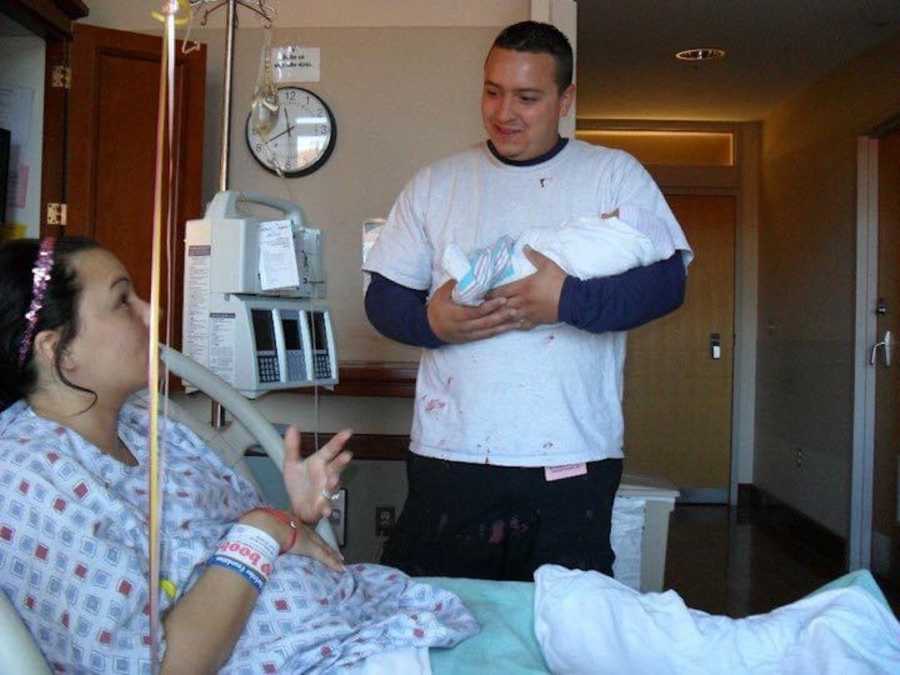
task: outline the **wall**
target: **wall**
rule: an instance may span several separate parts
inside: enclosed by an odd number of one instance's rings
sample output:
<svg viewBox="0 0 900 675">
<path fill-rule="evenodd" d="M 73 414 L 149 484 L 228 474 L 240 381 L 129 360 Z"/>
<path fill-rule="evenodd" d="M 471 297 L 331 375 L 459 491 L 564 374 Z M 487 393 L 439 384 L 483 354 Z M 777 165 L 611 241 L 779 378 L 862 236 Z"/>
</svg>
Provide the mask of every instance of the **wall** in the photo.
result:
<svg viewBox="0 0 900 675">
<path fill-rule="evenodd" d="M 483 139 L 479 108 L 483 58 L 500 27 L 529 17 L 530 4 L 521 0 L 422 2 L 418 0 L 322 0 L 299 3 L 281 1 L 273 43 L 297 43 L 321 49 L 321 82 L 305 85 L 325 99 L 337 117 L 338 133 L 336 149 L 325 167 L 308 177 L 284 181 L 263 171 L 250 156 L 243 136 L 256 76 L 264 31 L 246 10 L 240 10 L 241 26 L 236 37 L 231 144 L 231 187 L 292 199 L 302 205 L 310 222 L 324 230 L 329 302 L 333 308 L 340 359 L 417 361 L 418 352 L 379 337 L 364 318 L 360 271 L 360 229 L 364 219 L 386 216 L 396 195 L 419 167 Z M 328 432 L 349 426 L 362 433 L 408 434 L 413 408 L 409 399 L 340 397 L 319 397 L 318 409 L 311 395 L 271 394 L 256 402 L 270 420 Z M 398 515 L 407 491 L 401 462 L 355 462 L 345 477 L 349 492 L 348 560 L 375 559 L 382 543 L 374 535 L 374 505 L 394 505 Z M 218 186 L 223 61 L 225 36 L 223 12 L 217 13 L 205 30 L 193 26 L 191 37 L 208 44 L 207 94 L 204 147 L 204 200 L 212 197 Z M 160 5 L 154 0 L 124 3 L 114 0 L 92 0 L 86 23 L 124 30 L 157 32 L 161 29 L 148 15 Z M 208 402 L 200 394 L 178 400 L 201 419 L 208 419 Z"/>
<path fill-rule="evenodd" d="M 42 38 L 31 36 L 14 37 L 5 36 L 0 39 L 0 87 L 11 86 L 26 88 L 33 91 L 30 120 L 29 141 L 19 161 L 29 167 L 27 194 L 24 208 L 8 207 L 6 217 L 7 223 L 25 226 L 24 231 L 16 231 L 16 236 L 38 237 L 40 220 L 41 166 L 43 135 L 44 78 L 45 68 L 45 44 Z"/>
<path fill-rule="evenodd" d="M 419 352 L 381 338 L 364 318 L 361 285 L 361 225 L 365 219 L 386 216 L 396 196 L 419 167 L 483 139 L 479 108 L 483 59 L 498 29 L 491 27 L 462 28 L 428 27 L 424 28 L 327 28 L 279 29 L 274 40 L 317 46 L 322 50 L 322 82 L 308 85 L 331 106 L 338 124 L 337 146 L 329 162 L 317 173 L 298 179 L 281 179 L 264 171 L 247 152 L 244 125 L 251 103 L 263 34 L 259 29 L 241 31 L 235 57 L 230 186 L 290 198 L 302 205 L 310 222 L 324 230 L 328 294 L 336 326 L 339 353 L 344 360 L 416 361 Z M 204 167 L 206 196 L 214 195 L 218 182 L 221 65 L 217 56 L 223 49 L 224 31 L 208 31 L 203 37 L 210 51 Z"/>
<path fill-rule="evenodd" d="M 404 27 L 410 28 L 455 26 L 460 27 L 503 26 L 529 17 L 530 0 L 455 0 L 448 2 L 441 0 L 303 0 L 266 0 L 266 4 L 276 7 L 278 14 L 278 27 Z M 95 25 L 124 30 L 143 31 L 160 31 L 160 24 L 152 18 L 151 13 L 158 12 L 162 3 L 158 0 L 88 0 L 90 14 L 84 22 Z M 259 27 L 260 23 L 253 14 L 241 9 L 240 24 L 245 27 Z M 222 27 L 222 9 L 210 22 L 210 28 Z"/>
<path fill-rule="evenodd" d="M 380 338 L 364 319 L 360 272 L 360 230 L 363 220 L 386 215 L 396 195 L 419 167 L 483 139 L 479 108 L 483 59 L 501 25 L 528 17 L 528 3 L 514 0 L 491 2 L 344 2 L 315 2 L 277 3 L 279 18 L 272 42 L 320 47 L 322 58 L 322 81 L 308 85 L 332 107 L 338 123 L 337 147 L 327 164 L 312 176 L 284 180 L 267 173 L 252 159 L 246 147 L 244 126 L 256 79 L 263 34 L 251 11 L 239 10 L 242 28 L 237 31 L 233 82 L 230 187 L 291 198 L 302 205 L 310 222 L 324 230 L 329 301 L 332 305 L 341 359 L 415 361 L 418 352 Z M 194 25 L 190 36 L 209 45 L 204 150 L 204 200 L 210 199 L 218 188 L 224 41 L 224 10 L 212 16 L 207 29 Z M 150 19 L 150 11 L 159 8 L 154 0 L 126 3 L 101 0 L 90 3 L 91 13 L 85 22 L 124 30 L 159 31 L 159 24 Z"/>
<path fill-rule="evenodd" d="M 761 191 L 761 224 L 759 240 L 759 302 L 755 484 L 793 506 L 842 537 L 848 535 L 852 418 L 856 211 L 856 138 L 900 111 L 900 35 L 858 57 L 777 108 L 764 122 Z"/>
</svg>

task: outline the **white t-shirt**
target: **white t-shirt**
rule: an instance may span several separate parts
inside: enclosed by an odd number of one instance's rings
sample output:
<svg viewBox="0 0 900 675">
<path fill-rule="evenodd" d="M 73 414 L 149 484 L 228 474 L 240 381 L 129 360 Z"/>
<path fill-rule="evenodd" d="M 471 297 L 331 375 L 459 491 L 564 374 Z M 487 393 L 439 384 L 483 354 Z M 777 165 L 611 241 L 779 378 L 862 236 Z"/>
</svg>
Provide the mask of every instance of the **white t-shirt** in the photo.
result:
<svg viewBox="0 0 900 675">
<path fill-rule="evenodd" d="M 457 461 L 526 467 L 549 466 L 623 457 L 622 394 L 626 333 L 593 334 L 562 323 L 506 333 L 489 339 L 423 351 L 418 374 L 410 450 L 421 455 Z M 367 258 L 365 268 L 407 287 L 434 292 L 446 278 L 441 266 L 441 252 L 452 242 L 466 251 L 487 246 L 506 234 L 515 238 L 528 228 L 550 226 L 579 217 L 608 213 L 627 203 L 657 214 L 646 231 L 639 222 L 634 225 L 653 241 L 663 259 L 680 249 L 688 263 L 691 249 L 657 186 L 640 164 L 627 153 L 572 140 L 553 158 L 534 166 L 512 166 L 496 160 L 484 143 L 420 170 L 397 198 L 384 229 Z"/>
</svg>

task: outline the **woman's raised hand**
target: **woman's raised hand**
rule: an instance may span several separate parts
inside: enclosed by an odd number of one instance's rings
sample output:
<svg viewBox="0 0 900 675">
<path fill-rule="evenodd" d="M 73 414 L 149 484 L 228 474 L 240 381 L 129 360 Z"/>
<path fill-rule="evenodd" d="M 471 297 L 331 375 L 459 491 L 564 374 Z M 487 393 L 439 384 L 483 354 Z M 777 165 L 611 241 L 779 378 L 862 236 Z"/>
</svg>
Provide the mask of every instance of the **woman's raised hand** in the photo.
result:
<svg viewBox="0 0 900 675">
<path fill-rule="evenodd" d="M 332 511 L 330 497 L 339 486 L 341 474 L 352 458 L 352 453 L 342 450 L 352 434 L 351 430 L 342 430 L 313 455 L 302 461 L 300 455 L 300 432 L 296 427 L 290 426 L 285 434 L 283 475 L 285 488 L 290 499 L 293 512 L 306 523 L 315 524 L 322 517 L 328 517 Z"/>
</svg>

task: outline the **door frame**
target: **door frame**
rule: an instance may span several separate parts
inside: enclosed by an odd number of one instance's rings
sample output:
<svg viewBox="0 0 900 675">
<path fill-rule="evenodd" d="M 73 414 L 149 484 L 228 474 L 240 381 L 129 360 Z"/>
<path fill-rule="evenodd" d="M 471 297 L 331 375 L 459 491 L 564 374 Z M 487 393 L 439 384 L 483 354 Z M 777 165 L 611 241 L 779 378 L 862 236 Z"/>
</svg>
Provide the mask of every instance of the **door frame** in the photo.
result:
<svg viewBox="0 0 900 675">
<path fill-rule="evenodd" d="M 720 196 L 733 197 L 735 201 L 733 264 L 734 281 L 732 290 L 733 302 L 731 322 L 728 327 L 732 336 L 732 365 L 731 404 L 729 411 L 731 418 L 731 433 L 729 439 L 729 480 L 726 489 L 681 489 L 680 503 L 717 504 L 738 505 L 741 480 L 742 458 L 739 448 L 745 441 L 749 425 L 750 447 L 752 451 L 755 398 L 755 352 L 756 328 L 755 277 L 749 281 L 742 261 L 746 260 L 748 246 L 755 244 L 755 230 L 752 244 L 743 228 L 746 219 L 747 199 L 741 186 L 719 188 L 702 186 L 679 186 L 660 181 L 657 185 L 664 196 Z M 752 347 L 752 387 L 748 381 L 747 365 L 748 353 Z M 751 285 L 754 296 L 752 306 L 747 300 L 747 286 Z M 752 408 L 749 417 L 746 411 L 748 405 Z M 756 270 L 754 257 L 753 272 Z"/>
<path fill-rule="evenodd" d="M 874 471 L 875 400 L 876 370 L 869 365 L 869 350 L 877 340 L 877 319 L 873 309 L 877 301 L 878 282 L 878 139 L 868 136 L 860 136 L 857 141 L 857 216 L 856 239 L 855 320 L 853 355 L 854 365 L 853 426 L 852 443 L 850 517 L 848 532 L 847 561 L 849 570 L 869 568 L 871 563 Z"/>
<path fill-rule="evenodd" d="M 876 420 L 875 416 L 877 369 L 870 364 L 871 349 L 878 341 L 877 315 L 874 311 L 878 301 L 880 215 L 879 210 L 879 158 L 880 138 L 900 130 L 900 115 L 895 115 L 876 127 L 867 134 L 857 137 L 857 205 L 855 298 L 856 302 L 853 354 L 854 364 L 853 426 L 852 445 L 850 511 L 847 552 L 848 570 L 871 569 L 873 564 L 877 564 L 878 556 L 873 556 L 873 549 L 879 542 L 873 527 L 874 507 L 874 479 Z"/>
<path fill-rule="evenodd" d="M 732 133 L 734 141 L 734 165 L 725 167 L 645 166 L 663 193 L 679 194 L 729 194 L 737 196 L 734 266 L 735 275 L 733 324 L 734 332 L 732 394 L 731 476 L 727 492 L 722 502 L 734 507 L 750 498 L 748 487 L 752 487 L 754 476 L 758 315 L 758 237 L 761 199 L 760 174 L 762 147 L 762 126 L 760 122 L 714 122 L 577 118 L 577 132 L 595 130 L 717 132 Z"/>
</svg>

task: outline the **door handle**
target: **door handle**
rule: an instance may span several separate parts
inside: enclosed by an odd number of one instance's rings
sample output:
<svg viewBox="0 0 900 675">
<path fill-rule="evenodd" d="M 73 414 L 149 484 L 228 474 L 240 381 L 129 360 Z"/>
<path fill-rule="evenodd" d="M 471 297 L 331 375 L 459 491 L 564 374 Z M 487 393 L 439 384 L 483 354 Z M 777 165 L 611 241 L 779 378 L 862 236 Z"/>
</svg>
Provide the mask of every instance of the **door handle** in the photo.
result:
<svg viewBox="0 0 900 675">
<path fill-rule="evenodd" d="M 891 367 L 894 338 L 890 330 L 886 330 L 884 336 L 883 340 L 872 346 L 870 357 L 870 365 L 875 366 L 876 364 L 878 348 L 883 348 L 884 352 L 884 363 L 885 367 Z"/>
<path fill-rule="evenodd" d="M 710 333 L 710 355 L 711 359 L 716 360 L 720 360 L 722 355 L 721 344 L 721 337 L 719 333 Z"/>
</svg>

